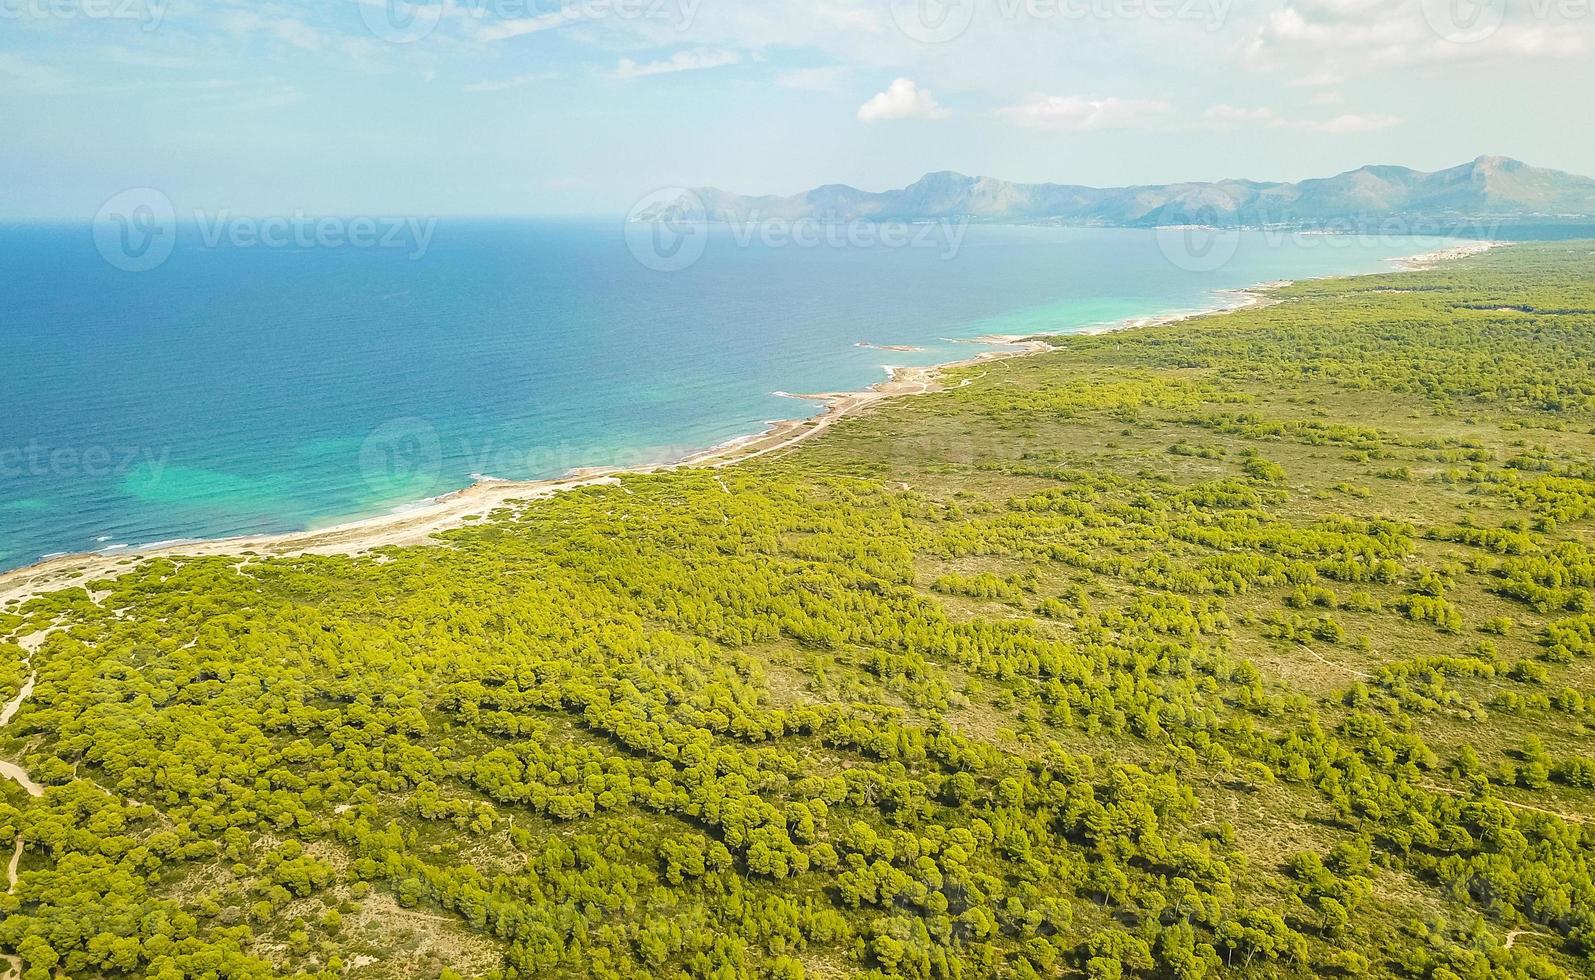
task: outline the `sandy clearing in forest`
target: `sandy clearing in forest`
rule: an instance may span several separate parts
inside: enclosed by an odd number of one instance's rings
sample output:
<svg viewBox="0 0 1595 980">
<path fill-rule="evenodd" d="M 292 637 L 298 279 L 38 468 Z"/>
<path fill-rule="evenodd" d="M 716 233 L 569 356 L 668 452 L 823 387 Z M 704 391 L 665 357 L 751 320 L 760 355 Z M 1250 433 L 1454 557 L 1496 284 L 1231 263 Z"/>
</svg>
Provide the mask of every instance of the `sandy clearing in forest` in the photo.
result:
<svg viewBox="0 0 1595 980">
<path fill-rule="evenodd" d="M 0 729 L 8 725 L 25 700 L 32 695 L 37 679 L 37 671 L 31 671 L 29 677 L 17 694 L 0 709 Z M 34 782 L 24 768 L 7 761 L 0 760 L 0 776 L 14 780 L 32 797 L 43 796 L 43 787 Z M 18 871 L 25 845 L 25 839 L 18 833 L 15 843 L 15 849 L 7 868 L 8 894 L 14 893 L 18 883 Z M 28 649 L 29 661 L 45 634 L 39 633 L 28 639 L 37 639 L 32 648 Z M 13 964 L 16 972 L 20 974 L 21 960 L 6 956 L 5 961 Z M 11 977 L 13 970 L 9 967 L 3 977 Z M 27 660 L 23 666 L 30 666 Z"/>
<path fill-rule="evenodd" d="M 7 726 L 21 705 L 33 692 L 37 678 L 37 672 L 33 671 L 17 694 L 0 709 L 0 727 Z"/>
<path fill-rule="evenodd" d="M 1525 936 L 1555 938 L 1553 937 L 1548 937 L 1548 934 L 1526 929 L 1514 929 L 1507 934 L 1503 947 L 1509 949 L 1513 948 L 1518 938 Z"/>
<path fill-rule="evenodd" d="M 1587 822 L 1586 818 L 1580 815 L 1495 796 L 1493 800 L 1511 808 L 1529 811 L 1559 818 L 1569 823 L 1582 824 Z M 1469 795 L 1461 789 L 1426 782 L 1418 784 L 1425 789 L 1457 797 L 1463 797 Z"/>
<path fill-rule="evenodd" d="M 1306 644 L 1298 641 L 1298 646 L 1318 662 L 1333 669 L 1349 675 L 1368 680 L 1374 679 L 1372 674 L 1340 664 L 1321 655 Z"/>
<path fill-rule="evenodd" d="M 38 797 L 43 795 L 43 787 L 32 780 L 30 774 L 21 766 L 5 760 L 0 760 L 0 777 L 8 778 L 18 783 L 31 796 Z M 30 672 L 29 677 L 17 694 L 0 709 L 0 728 L 8 725 L 25 700 L 32 695 L 37 681 L 37 670 Z"/>
<path fill-rule="evenodd" d="M 18 868 L 24 851 L 25 843 L 24 839 L 19 835 L 15 842 L 14 852 L 9 862 L 7 873 L 8 885 L 7 894 L 14 894 L 18 881 Z"/>
</svg>

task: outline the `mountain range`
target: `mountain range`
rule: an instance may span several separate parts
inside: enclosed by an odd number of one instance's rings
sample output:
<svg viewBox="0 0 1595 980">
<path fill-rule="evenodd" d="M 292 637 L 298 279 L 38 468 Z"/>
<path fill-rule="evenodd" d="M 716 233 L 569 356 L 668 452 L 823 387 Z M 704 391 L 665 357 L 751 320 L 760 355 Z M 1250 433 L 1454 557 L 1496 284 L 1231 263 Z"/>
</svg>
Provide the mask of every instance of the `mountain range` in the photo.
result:
<svg viewBox="0 0 1595 980">
<path fill-rule="evenodd" d="M 836 183 L 791 196 L 748 196 L 711 188 L 697 188 L 677 199 L 658 202 L 638 215 L 639 220 L 658 220 L 694 212 L 720 222 L 817 220 L 825 223 L 952 220 L 1134 227 L 1185 225 L 1319 228 L 1388 226 L 1396 223 L 1441 225 L 1477 222 L 1496 224 L 1580 224 L 1595 220 L 1595 179 L 1529 165 L 1506 157 L 1482 156 L 1466 164 L 1430 173 L 1399 166 L 1366 166 L 1330 177 L 1283 183 L 1240 179 L 1107 188 L 1051 183 L 1026 184 L 947 171 L 930 173 L 905 188 L 875 193 Z"/>
</svg>

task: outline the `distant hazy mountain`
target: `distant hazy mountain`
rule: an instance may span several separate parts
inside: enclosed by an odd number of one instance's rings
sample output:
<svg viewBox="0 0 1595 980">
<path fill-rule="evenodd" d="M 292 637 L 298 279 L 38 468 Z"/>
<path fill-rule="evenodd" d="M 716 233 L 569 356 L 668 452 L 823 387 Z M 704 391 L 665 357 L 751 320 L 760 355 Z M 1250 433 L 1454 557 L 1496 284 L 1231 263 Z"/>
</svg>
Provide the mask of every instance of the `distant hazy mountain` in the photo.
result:
<svg viewBox="0 0 1595 980">
<path fill-rule="evenodd" d="M 1059 184 L 1023 184 L 950 172 L 930 173 L 906 188 L 875 193 L 843 185 L 826 185 L 795 196 L 746 196 L 711 188 L 699 188 L 677 200 L 655 205 L 638 216 L 644 221 L 701 210 L 713 221 L 815 220 L 824 222 L 963 219 L 978 221 L 1139 227 L 1196 224 L 1232 226 L 1365 227 L 1400 221 L 1438 225 L 1468 221 L 1557 224 L 1595 221 L 1595 179 L 1534 167 L 1509 158 L 1483 156 L 1469 163 L 1430 174 L 1399 166 L 1367 166 L 1331 177 L 1291 183 L 1243 180 L 1106 188 Z"/>
</svg>

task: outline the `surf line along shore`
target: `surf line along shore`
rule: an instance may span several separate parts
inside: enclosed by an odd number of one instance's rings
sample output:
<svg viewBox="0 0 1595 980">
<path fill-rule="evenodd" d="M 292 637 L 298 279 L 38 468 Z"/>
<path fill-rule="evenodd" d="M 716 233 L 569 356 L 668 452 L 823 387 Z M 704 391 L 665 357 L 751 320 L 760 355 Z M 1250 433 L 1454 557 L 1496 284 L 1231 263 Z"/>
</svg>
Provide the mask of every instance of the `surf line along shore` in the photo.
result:
<svg viewBox="0 0 1595 980">
<path fill-rule="evenodd" d="M 319 529 L 277 534 L 173 542 L 107 553 L 91 553 L 56 557 L 0 575 L 0 609 L 13 608 L 34 596 L 115 576 L 150 558 L 254 555 L 265 557 L 311 554 L 358 554 L 382 547 L 436 543 L 435 533 L 466 525 L 468 519 L 505 507 L 516 507 L 566 491 L 617 483 L 620 475 L 656 472 L 683 467 L 719 468 L 789 449 L 883 400 L 940 390 L 941 373 L 948 369 L 1037 353 L 1052 348 L 1042 337 L 1057 335 L 1044 329 L 1034 334 L 991 336 L 959 341 L 1005 348 L 933 366 L 890 368 L 889 379 L 858 391 L 793 396 L 822 403 L 822 412 L 809 418 L 772 422 L 762 433 L 741 437 L 665 464 L 627 468 L 581 467 L 559 478 L 525 481 L 482 479 L 472 485 L 398 511 Z M 1096 333 L 1143 328 L 1273 304 L 1273 290 L 1291 284 L 1289 279 L 1238 289 L 1216 291 L 1222 302 L 1216 307 L 1125 319 L 1117 323 L 1067 331 L 1071 333 Z M 1501 243 L 1473 242 L 1393 261 L 1398 268 L 1419 269 L 1480 252 Z"/>
<path fill-rule="evenodd" d="M 833 424 L 887 399 L 941 390 L 940 375 L 945 370 L 1051 350 L 1044 340 L 1018 336 L 993 336 L 968 341 L 1004 348 L 934 366 L 890 368 L 887 380 L 857 391 L 794 396 L 822 403 L 823 411 L 807 418 L 771 422 L 763 432 L 738 438 L 667 463 L 646 466 L 577 468 L 560 477 L 526 482 L 486 478 L 464 488 L 391 513 L 307 531 L 174 542 L 111 552 L 59 556 L 0 575 L 0 609 L 14 609 L 32 597 L 116 576 L 149 559 L 220 556 L 355 555 L 383 547 L 433 544 L 438 532 L 465 526 L 468 519 L 502 508 L 514 508 L 570 490 L 618 483 L 621 475 L 667 471 L 680 468 L 721 468 L 790 448 L 830 428 Z"/>
</svg>

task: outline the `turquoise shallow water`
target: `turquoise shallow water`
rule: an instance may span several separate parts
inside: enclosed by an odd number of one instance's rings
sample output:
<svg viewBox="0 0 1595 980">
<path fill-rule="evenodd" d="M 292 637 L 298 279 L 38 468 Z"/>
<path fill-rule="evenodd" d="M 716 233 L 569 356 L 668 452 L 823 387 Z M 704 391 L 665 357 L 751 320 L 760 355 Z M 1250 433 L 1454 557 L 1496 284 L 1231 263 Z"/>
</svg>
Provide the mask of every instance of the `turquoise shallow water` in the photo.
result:
<svg viewBox="0 0 1595 980">
<path fill-rule="evenodd" d="M 1153 231 L 970 226 L 954 248 L 825 242 L 802 246 L 714 229 L 701 258 L 681 271 L 659 272 L 636 261 L 620 222 L 442 222 L 423 255 L 410 248 L 216 246 L 188 229 L 169 259 L 151 271 L 127 272 L 104 261 L 87 226 L 0 226 L 0 386 L 0 568 L 26 564 L 43 556 L 167 540 L 301 529 L 378 512 L 468 484 L 478 474 L 520 479 L 556 475 L 572 467 L 662 460 L 759 430 L 765 421 L 809 415 L 816 405 L 772 393 L 856 389 L 883 378 L 886 365 L 930 364 L 971 355 L 963 340 L 989 333 L 1062 332 L 1136 316 L 1219 305 L 1218 291 L 1271 280 L 1383 270 L 1389 259 L 1445 244 L 1426 239 L 1338 240 L 1243 234 L 1232 259 L 1207 272 L 1172 262 Z M 869 349 L 859 342 L 923 347 L 915 353 Z"/>
</svg>

